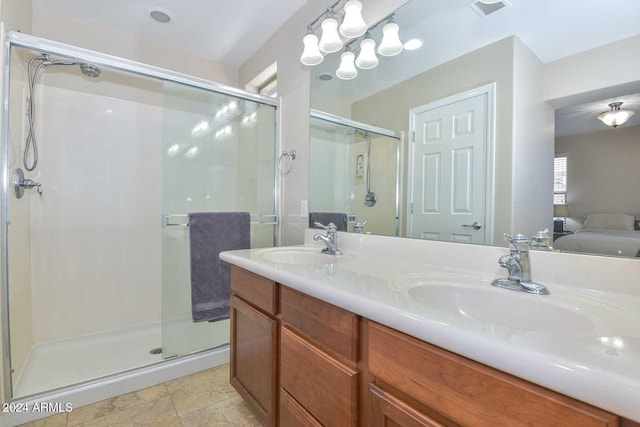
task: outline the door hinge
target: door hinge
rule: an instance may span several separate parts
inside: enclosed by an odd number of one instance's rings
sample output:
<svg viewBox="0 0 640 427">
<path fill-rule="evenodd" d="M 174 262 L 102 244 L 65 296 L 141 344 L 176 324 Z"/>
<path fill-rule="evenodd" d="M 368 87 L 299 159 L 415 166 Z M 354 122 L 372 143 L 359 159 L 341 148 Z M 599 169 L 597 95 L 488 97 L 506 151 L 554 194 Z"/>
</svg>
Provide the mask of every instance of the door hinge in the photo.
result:
<svg viewBox="0 0 640 427">
<path fill-rule="evenodd" d="M 414 210 L 414 204 L 412 203 L 410 203 L 410 213 L 413 214 Z"/>
<path fill-rule="evenodd" d="M 412 142 L 416 143 L 415 142 L 415 137 L 416 139 L 415 131 L 412 131 Z"/>
</svg>

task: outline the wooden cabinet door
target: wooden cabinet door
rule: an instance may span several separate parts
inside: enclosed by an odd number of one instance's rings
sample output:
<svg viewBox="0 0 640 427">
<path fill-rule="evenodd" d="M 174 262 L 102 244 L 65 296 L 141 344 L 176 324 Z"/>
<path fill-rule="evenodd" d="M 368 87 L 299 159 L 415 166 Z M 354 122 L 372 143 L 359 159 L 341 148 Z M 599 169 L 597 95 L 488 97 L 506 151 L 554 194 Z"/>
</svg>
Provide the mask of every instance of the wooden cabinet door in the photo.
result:
<svg viewBox="0 0 640 427">
<path fill-rule="evenodd" d="M 233 296 L 231 300 L 231 360 L 230 364 L 231 376 L 230 382 L 238 392 L 252 408 L 263 426 L 276 426 L 277 420 L 276 414 L 277 396 L 277 343 L 278 325 L 277 320 L 266 315 L 249 305 L 240 298 Z"/>
<path fill-rule="evenodd" d="M 416 410 L 407 404 L 372 384 L 369 384 L 369 427 L 442 427 L 443 425 L 424 414 Z"/>
</svg>

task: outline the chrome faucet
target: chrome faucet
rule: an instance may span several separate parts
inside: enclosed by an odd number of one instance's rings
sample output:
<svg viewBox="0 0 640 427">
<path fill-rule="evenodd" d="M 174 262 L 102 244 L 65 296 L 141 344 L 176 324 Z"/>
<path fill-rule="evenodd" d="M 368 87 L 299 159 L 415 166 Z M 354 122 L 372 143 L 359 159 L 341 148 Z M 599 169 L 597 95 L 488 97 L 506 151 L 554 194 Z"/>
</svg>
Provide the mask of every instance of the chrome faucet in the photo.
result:
<svg viewBox="0 0 640 427">
<path fill-rule="evenodd" d="M 314 235 L 313 239 L 316 241 L 322 241 L 327 246 L 322 251 L 322 253 L 339 256 L 343 254 L 341 250 L 338 249 L 337 244 L 337 228 L 334 223 L 330 223 L 326 226 L 318 222 L 314 222 L 316 226 L 326 230 L 327 234 L 326 235 L 318 234 Z"/>
<path fill-rule="evenodd" d="M 548 295 L 549 292 L 545 286 L 531 281 L 531 265 L 529 255 L 529 241 L 524 235 L 520 234 L 514 236 L 504 233 L 505 240 L 509 243 L 510 255 L 503 255 L 498 261 L 500 266 L 508 269 L 508 278 L 500 278 L 493 281 L 491 285 L 503 288 L 513 290 L 541 295 Z"/>
</svg>

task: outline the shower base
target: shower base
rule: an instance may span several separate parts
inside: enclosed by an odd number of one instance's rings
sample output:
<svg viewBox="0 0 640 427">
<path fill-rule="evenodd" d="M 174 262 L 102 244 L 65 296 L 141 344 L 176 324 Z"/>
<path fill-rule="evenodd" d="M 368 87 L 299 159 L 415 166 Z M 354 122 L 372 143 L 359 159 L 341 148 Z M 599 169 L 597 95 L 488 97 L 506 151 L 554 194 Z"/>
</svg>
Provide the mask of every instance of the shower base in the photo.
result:
<svg viewBox="0 0 640 427">
<path fill-rule="evenodd" d="M 39 343 L 32 347 L 23 370 L 14 387 L 14 398 L 19 398 L 93 380 L 110 375 L 154 364 L 163 360 L 163 354 L 150 354 L 151 350 L 163 346 L 162 324 L 158 322 L 153 324 L 61 340 Z M 229 340 L 229 320 L 223 321 L 212 324 L 193 324 L 190 319 L 180 319 L 164 325 L 173 337 L 177 337 L 178 342 L 165 343 L 165 350 L 169 346 L 167 357 L 175 356 L 179 348 L 182 355 L 208 348 L 213 348 L 228 344 Z M 182 329 L 186 332 L 181 334 L 174 333 Z"/>
</svg>

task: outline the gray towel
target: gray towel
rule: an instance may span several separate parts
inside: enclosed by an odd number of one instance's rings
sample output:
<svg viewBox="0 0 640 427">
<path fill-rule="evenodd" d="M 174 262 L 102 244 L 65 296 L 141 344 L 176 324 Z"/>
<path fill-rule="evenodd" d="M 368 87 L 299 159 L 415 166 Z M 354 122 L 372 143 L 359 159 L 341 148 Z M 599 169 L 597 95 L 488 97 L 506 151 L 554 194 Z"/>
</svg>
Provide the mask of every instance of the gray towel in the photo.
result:
<svg viewBox="0 0 640 427">
<path fill-rule="evenodd" d="M 334 223 L 337 227 L 337 231 L 347 231 L 347 215 L 344 213 L 318 212 L 309 212 L 309 228 L 319 228 L 315 224 L 316 221 L 326 226 L 330 223 Z"/>
<path fill-rule="evenodd" d="M 189 214 L 189 232 L 190 250 L 192 317 L 194 322 L 219 320 L 229 318 L 230 310 L 230 265 L 219 259 L 219 253 L 228 250 L 246 249 L 250 248 L 250 214 L 246 212 L 204 212 Z"/>
</svg>

